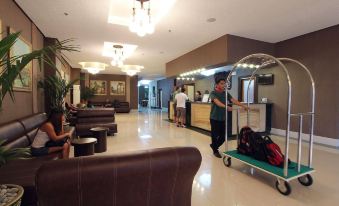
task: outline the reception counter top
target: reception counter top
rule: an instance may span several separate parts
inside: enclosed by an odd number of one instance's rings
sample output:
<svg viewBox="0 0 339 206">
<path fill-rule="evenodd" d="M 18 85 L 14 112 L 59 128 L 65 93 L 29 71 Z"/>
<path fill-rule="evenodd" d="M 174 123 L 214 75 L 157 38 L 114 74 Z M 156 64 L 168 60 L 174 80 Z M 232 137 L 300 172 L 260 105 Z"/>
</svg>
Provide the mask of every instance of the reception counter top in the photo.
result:
<svg viewBox="0 0 339 206">
<path fill-rule="evenodd" d="M 210 117 L 211 103 L 193 102 L 186 102 L 186 113 L 187 125 L 209 131 L 211 130 L 210 123 Z M 250 103 L 249 120 L 249 125 L 254 131 L 261 132 L 269 133 L 271 129 L 272 104 L 268 103 Z M 229 123 L 228 124 L 232 129 L 232 135 L 237 134 L 237 118 L 239 115 L 239 129 L 247 125 L 247 112 L 235 105 L 233 105 L 233 111 L 229 113 L 228 119 Z M 168 114 L 169 120 L 174 120 L 173 102 L 169 102 L 169 112 Z M 240 111 L 238 116 L 237 111 Z"/>
</svg>

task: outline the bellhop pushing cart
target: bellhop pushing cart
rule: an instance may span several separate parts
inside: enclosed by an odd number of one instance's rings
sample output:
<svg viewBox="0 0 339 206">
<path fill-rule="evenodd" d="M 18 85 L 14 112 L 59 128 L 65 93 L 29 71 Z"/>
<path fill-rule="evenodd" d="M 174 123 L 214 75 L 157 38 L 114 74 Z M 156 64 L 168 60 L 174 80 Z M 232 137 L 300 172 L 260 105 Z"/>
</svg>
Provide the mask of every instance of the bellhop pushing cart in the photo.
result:
<svg viewBox="0 0 339 206">
<path fill-rule="evenodd" d="M 227 123 L 225 130 L 225 144 L 226 146 L 223 161 L 226 167 L 230 167 L 232 159 L 240 161 L 253 168 L 260 170 L 277 178 L 276 187 L 279 192 L 284 195 L 289 195 L 291 192 L 291 187 L 289 182 L 296 179 L 304 186 L 312 186 L 313 180 L 310 174 L 316 171 L 312 167 L 313 145 L 314 118 L 315 112 L 315 84 L 312 76 L 309 70 L 301 62 L 287 58 L 276 58 L 270 55 L 264 54 L 252 54 L 242 59 L 233 66 L 232 70 L 229 74 L 226 82 L 227 86 L 225 90 L 226 96 L 229 89 L 229 84 L 232 73 L 241 65 L 244 67 L 254 68 L 247 88 L 247 99 L 249 99 L 249 87 L 254 78 L 259 71 L 271 65 L 277 66 L 282 69 L 286 75 L 288 88 L 286 132 L 285 140 L 284 161 L 284 167 L 282 168 L 271 165 L 265 162 L 259 161 L 251 157 L 238 153 L 237 150 L 229 150 L 227 138 L 228 138 L 227 127 Z M 297 65 L 292 69 L 302 69 L 306 71 L 311 83 L 311 111 L 307 112 L 291 113 L 291 109 L 292 85 L 289 71 L 286 67 L 292 65 Z M 299 118 L 298 146 L 297 155 L 297 161 L 288 163 L 289 157 L 290 134 L 291 118 Z M 306 116 L 310 121 L 308 152 L 308 165 L 301 165 L 301 153 L 303 124 L 303 120 Z M 237 109 L 237 144 L 239 139 L 239 109 Z M 247 125 L 250 126 L 250 112 L 247 110 Z M 226 124 L 228 119 L 227 109 L 225 112 L 226 118 Z M 255 68 L 254 64 L 259 65 Z M 250 106 L 248 101 L 248 107 Z"/>
</svg>

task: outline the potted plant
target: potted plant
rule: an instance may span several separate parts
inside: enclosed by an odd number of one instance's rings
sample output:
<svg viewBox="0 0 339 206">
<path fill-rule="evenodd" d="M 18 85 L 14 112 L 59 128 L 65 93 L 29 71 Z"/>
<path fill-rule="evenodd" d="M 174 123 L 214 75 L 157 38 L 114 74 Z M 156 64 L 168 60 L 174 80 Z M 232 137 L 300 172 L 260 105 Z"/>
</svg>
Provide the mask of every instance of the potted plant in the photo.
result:
<svg viewBox="0 0 339 206">
<path fill-rule="evenodd" d="M 78 80 L 78 79 L 68 82 L 57 75 L 53 76 L 49 76 L 45 78 L 45 79 L 38 82 L 38 87 L 44 89 L 46 94 L 49 98 L 49 100 L 50 110 L 56 112 L 63 113 L 65 112 L 64 107 L 64 99 L 69 91 Z"/>
<path fill-rule="evenodd" d="M 88 101 L 89 100 L 95 96 L 96 89 L 94 88 L 85 87 L 85 88 L 81 90 L 81 99 L 83 103 L 87 105 Z"/>
<path fill-rule="evenodd" d="M 4 185 L 0 185 L 0 205 L 11 205 L 16 206 L 16 205 L 20 206 L 21 200 L 24 190 L 21 186 L 9 184 L 2 184 Z M 5 141 L 3 140 L 4 141 L 0 141 L 0 167 L 1 167 L 11 160 L 22 158 L 30 157 L 30 149 L 28 148 L 8 148 L 4 146 L 1 145 L 3 145 Z"/>
<path fill-rule="evenodd" d="M 44 62 L 51 66 L 51 67 L 56 68 L 55 63 L 50 59 L 49 54 L 55 54 L 58 58 L 65 57 L 60 51 L 78 51 L 78 46 L 65 45 L 74 40 L 71 39 L 62 41 L 50 46 L 45 47 L 39 50 L 35 50 L 30 53 L 18 56 L 10 56 L 9 54 L 11 49 L 20 36 L 20 32 L 10 34 L 0 41 L 0 103 L 0 110 L 2 105 L 2 102 L 8 92 L 13 102 L 14 99 L 13 83 L 17 77 L 21 78 L 20 73 L 26 66 L 29 63 L 33 60 L 39 60 L 39 67 Z"/>
</svg>

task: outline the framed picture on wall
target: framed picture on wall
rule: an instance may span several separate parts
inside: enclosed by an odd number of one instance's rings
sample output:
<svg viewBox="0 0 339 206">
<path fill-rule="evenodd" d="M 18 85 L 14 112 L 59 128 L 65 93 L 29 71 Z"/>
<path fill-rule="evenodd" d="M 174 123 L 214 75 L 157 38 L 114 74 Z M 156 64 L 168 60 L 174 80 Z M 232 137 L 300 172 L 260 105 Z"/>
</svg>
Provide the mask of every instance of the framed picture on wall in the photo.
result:
<svg viewBox="0 0 339 206">
<path fill-rule="evenodd" d="M 107 81 L 99 80 L 90 80 L 90 88 L 94 88 L 95 90 L 95 95 L 107 95 Z"/>
<path fill-rule="evenodd" d="M 32 91 L 32 77 L 33 65 L 32 60 L 20 73 L 20 74 L 15 80 L 13 84 L 13 89 L 16 91 Z M 11 57 L 16 56 L 18 56 L 32 52 L 32 45 L 21 36 L 20 36 L 13 46 L 11 47 L 10 54 Z M 9 33 L 15 33 L 14 29 L 9 28 Z"/>
<path fill-rule="evenodd" d="M 110 81 L 110 95 L 125 95 L 125 82 L 123 81 Z"/>
</svg>

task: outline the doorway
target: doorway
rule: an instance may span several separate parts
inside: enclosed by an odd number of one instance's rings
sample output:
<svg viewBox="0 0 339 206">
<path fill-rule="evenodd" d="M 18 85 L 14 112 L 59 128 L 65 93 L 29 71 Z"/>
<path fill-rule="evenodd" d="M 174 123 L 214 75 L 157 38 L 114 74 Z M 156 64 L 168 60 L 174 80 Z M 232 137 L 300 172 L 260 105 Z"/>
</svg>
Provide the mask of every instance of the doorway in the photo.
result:
<svg viewBox="0 0 339 206">
<path fill-rule="evenodd" d="M 257 96 L 256 98 L 257 92 L 257 85 L 255 84 L 256 80 L 257 79 L 252 79 L 254 80 L 250 81 L 250 77 L 240 77 L 239 80 L 239 100 L 243 102 L 246 102 L 253 103 L 257 101 Z M 248 91 L 248 95 L 247 97 L 247 93 Z"/>
</svg>

